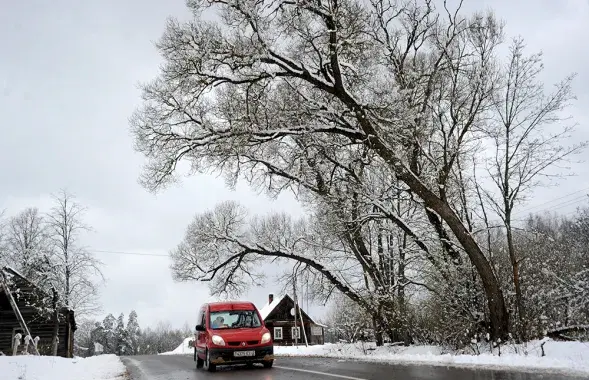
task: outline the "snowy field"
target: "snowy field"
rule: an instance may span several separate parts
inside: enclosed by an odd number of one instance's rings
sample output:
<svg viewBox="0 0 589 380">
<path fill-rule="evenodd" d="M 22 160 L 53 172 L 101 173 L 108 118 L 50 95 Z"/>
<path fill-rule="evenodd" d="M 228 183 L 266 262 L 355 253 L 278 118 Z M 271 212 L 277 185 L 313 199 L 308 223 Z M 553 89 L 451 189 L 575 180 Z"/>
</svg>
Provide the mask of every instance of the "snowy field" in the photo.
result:
<svg viewBox="0 0 589 380">
<path fill-rule="evenodd" d="M 488 344 L 472 348 L 469 352 L 452 352 L 438 346 L 376 347 L 373 343 L 361 344 L 329 344 L 309 347 L 275 346 L 275 352 L 276 356 L 326 357 L 396 363 L 439 365 L 444 366 L 476 366 L 488 368 L 515 368 L 548 371 L 555 371 L 582 374 L 589 374 L 589 343 L 575 342 L 556 342 L 547 340 L 544 345 L 545 356 L 542 358 L 541 341 L 533 341 L 523 345 L 506 345 L 501 347 L 501 355 L 496 348 L 491 354 Z M 193 353 L 193 348 L 187 344 L 194 338 L 190 337 L 175 349 L 161 355 L 185 355 Z"/>
<path fill-rule="evenodd" d="M 0 356 L 0 379 L 5 380 L 124 380 L 126 369 L 118 357 L 114 355 L 103 355 L 89 358 L 83 358 L 67 359 L 59 357 L 43 356 Z"/>
</svg>

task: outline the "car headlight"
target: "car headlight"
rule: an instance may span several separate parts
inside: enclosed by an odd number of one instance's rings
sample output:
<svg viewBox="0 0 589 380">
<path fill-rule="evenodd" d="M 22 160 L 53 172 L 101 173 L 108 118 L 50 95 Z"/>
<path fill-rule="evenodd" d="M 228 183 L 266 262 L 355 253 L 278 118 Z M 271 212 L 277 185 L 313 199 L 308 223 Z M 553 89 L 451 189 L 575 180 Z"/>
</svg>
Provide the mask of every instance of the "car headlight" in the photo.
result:
<svg viewBox="0 0 589 380">
<path fill-rule="evenodd" d="M 225 344 L 225 342 L 222 337 L 221 337 L 217 335 L 213 335 L 212 338 L 212 343 L 219 346 L 224 346 Z"/>
<path fill-rule="evenodd" d="M 269 342 L 271 339 L 271 334 L 268 332 L 267 332 L 263 334 L 261 340 L 261 344 L 263 344 Z"/>
</svg>

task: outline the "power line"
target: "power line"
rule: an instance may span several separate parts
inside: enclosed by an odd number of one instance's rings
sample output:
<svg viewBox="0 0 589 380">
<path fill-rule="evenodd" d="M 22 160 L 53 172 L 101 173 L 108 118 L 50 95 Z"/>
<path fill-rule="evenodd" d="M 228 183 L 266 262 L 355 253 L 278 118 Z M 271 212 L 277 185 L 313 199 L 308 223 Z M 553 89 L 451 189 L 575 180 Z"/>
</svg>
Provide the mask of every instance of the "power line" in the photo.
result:
<svg viewBox="0 0 589 380">
<path fill-rule="evenodd" d="M 536 212 L 545 210 L 559 205 L 559 204 L 552 206 L 539 209 L 541 210 L 531 211 L 533 210 L 559 200 L 565 199 L 573 195 L 589 191 L 589 187 L 579 190 L 551 200 L 532 206 L 520 211 L 515 212 L 514 215 L 523 213 Z M 586 199 L 587 193 L 580 196 L 570 200 L 563 202 L 566 203 L 572 201 L 576 199 Z"/>
<path fill-rule="evenodd" d="M 122 255 L 131 255 L 142 256 L 163 257 L 170 257 L 169 255 L 165 254 L 144 253 L 140 252 L 130 252 L 120 251 L 100 250 L 90 250 L 90 252 L 95 253 L 104 253 Z"/>
<path fill-rule="evenodd" d="M 559 210 L 584 203 L 589 203 L 589 193 L 585 193 L 579 196 L 555 204 L 549 205 L 554 202 L 568 198 L 572 196 L 589 190 L 589 187 L 564 195 L 544 202 L 539 204 L 516 211 L 512 213 L 513 221 L 525 221 L 530 214 L 539 214 L 548 211 L 555 211 Z M 563 216 L 573 214 L 578 211 L 576 210 L 568 212 Z M 494 219 L 492 220 L 496 221 L 498 220 Z"/>
<path fill-rule="evenodd" d="M 589 201 L 588 194 L 581 195 L 582 196 L 567 200 L 567 201 L 559 203 L 543 208 L 537 209 L 531 208 L 519 211 L 512 214 L 514 216 L 518 215 L 534 213 L 536 214 L 545 211 L 552 211 L 561 209 L 572 206 Z"/>
<path fill-rule="evenodd" d="M 581 193 L 589 190 L 589 187 L 588 187 L 565 195 L 536 205 L 513 213 L 513 216 L 522 214 L 537 213 L 548 210 L 556 210 L 577 204 L 589 199 L 589 194 L 584 194 L 557 204 L 538 209 L 538 207 L 552 203 L 559 200 L 565 199 L 573 195 Z M 160 257 L 170 258 L 169 254 L 161 254 L 137 252 L 104 250 L 90 250 L 90 252 L 97 253 L 103 253 L 119 255 L 132 255 L 137 256 Z M 565 214 L 564 216 L 573 214 L 577 211 L 572 211 Z"/>
</svg>

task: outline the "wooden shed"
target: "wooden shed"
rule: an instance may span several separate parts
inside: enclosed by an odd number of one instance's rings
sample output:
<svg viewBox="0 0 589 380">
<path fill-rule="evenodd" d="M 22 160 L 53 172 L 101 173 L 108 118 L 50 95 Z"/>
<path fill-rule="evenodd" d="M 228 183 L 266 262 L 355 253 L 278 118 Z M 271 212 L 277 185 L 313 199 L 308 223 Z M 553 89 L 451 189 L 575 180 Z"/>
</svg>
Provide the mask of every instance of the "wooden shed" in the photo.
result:
<svg viewBox="0 0 589 380">
<path fill-rule="evenodd" d="M 304 335 L 301 327 L 304 326 L 304 330 L 309 345 L 320 345 L 324 344 L 325 325 L 315 322 L 301 307 L 297 308 L 296 323 L 295 327 L 294 307 L 295 303 L 291 297 L 286 294 L 279 298 L 274 298 L 274 294 L 269 294 L 268 302 L 260 311 L 261 316 L 272 335 L 275 345 L 293 345 L 297 342 L 300 346 L 305 344 Z M 302 315 L 303 323 L 301 323 L 301 319 L 299 313 L 299 308 Z"/>
<path fill-rule="evenodd" d="M 0 351 L 7 355 L 12 355 L 12 343 L 16 334 L 20 333 L 23 338 L 25 334 L 16 313 L 21 314 L 32 338 L 39 337 L 37 349 L 41 355 L 51 355 L 51 351 L 54 326 L 49 310 L 41 311 L 38 306 L 42 301 L 51 303 L 51 296 L 12 268 L 6 267 L 1 270 L 4 276 L 0 276 L 0 280 L 7 279 L 6 285 L 16 305 L 15 309 L 8 294 L 7 294 L 4 286 L 0 286 Z M 61 308 L 58 337 L 59 339 L 57 356 L 69 358 L 73 357 L 74 341 L 74 333 L 76 329 L 76 324 L 73 311 L 66 308 Z M 18 349 L 19 353 L 25 347 L 21 345 Z"/>
</svg>

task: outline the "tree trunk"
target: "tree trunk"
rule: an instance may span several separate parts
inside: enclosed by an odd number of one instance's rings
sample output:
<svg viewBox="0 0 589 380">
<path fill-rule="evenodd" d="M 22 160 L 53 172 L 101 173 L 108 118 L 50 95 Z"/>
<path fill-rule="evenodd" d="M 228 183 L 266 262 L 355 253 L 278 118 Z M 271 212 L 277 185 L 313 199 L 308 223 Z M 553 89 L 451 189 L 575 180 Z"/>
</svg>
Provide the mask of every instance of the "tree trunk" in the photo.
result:
<svg viewBox="0 0 589 380">
<path fill-rule="evenodd" d="M 399 316 L 401 324 L 401 335 L 405 346 L 409 346 L 411 342 L 409 331 L 409 326 L 406 309 L 405 300 L 405 284 L 406 280 L 405 275 L 405 260 L 406 254 L 405 250 L 407 245 L 407 234 L 404 232 L 402 245 L 399 250 L 399 256 L 398 273 L 397 275 L 399 283 L 398 292 L 398 302 Z"/>
<path fill-rule="evenodd" d="M 379 347 L 384 345 L 382 327 L 380 323 L 379 324 L 379 319 L 375 316 L 373 316 L 373 325 L 376 343 L 376 347 L 377 345 Z"/>
<path fill-rule="evenodd" d="M 67 256 L 66 257 L 66 262 L 65 281 L 64 302 L 64 306 L 69 307 L 70 307 L 70 299 L 71 287 L 70 283 L 71 279 L 71 272 L 69 266 L 69 262 Z"/>
<path fill-rule="evenodd" d="M 430 192 L 420 183 L 427 191 L 422 197 L 428 206 L 437 212 L 446 222 L 466 252 L 480 277 L 485 291 L 490 316 L 491 330 L 491 335 L 493 340 L 502 339 L 503 341 L 507 337 L 509 329 L 509 318 L 502 290 L 489 262 L 473 237 L 467 230 L 451 208 Z"/>
<path fill-rule="evenodd" d="M 308 341 L 305 328 L 305 322 L 303 318 L 302 312 L 299 306 L 298 305 L 298 299 L 296 291 L 296 284 L 295 282 L 295 287 L 294 292 L 295 290 L 294 296 L 295 308 L 295 312 L 296 314 L 298 310 L 299 317 L 300 317 L 302 334 L 304 339 L 305 344 L 308 348 Z M 296 278 L 295 276 L 295 280 L 296 282 Z"/>
<path fill-rule="evenodd" d="M 516 296 L 516 310 L 518 318 L 518 329 L 517 329 L 519 337 L 522 341 L 527 341 L 527 329 L 525 307 L 523 303 L 523 298 L 521 288 L 519 265 L 519 262 L 517 258 L 513 241 L 513 237 L 511 225 L 511 211 L 507 210 L 505 222 L 509 256 L 512 267 L 512 276 L 514 288 Z"/>
<path fill-rule="evenodd" d="M 59 336 L 59 315 L 58 300 L 59 296 L 55 288 L 52 288 L 53 296 L 52 306 L 53 310 L 53 322 L 52 345 L 52 356 L 57 356 L 58 352 Z"/>
<path fill-rule="evenodd" d="M 491 336 L 493 340 L 499 339 L 503 340 L 507 337 L 509 330 L 509 315 L 505 303 L 504 296 L 497 279 L 489 262 L 478 244 L 451 207 L 423 184 L 419 178 L 405 168 L 400 169 L 400 166 L 396 166 L 400 178 L 425 202 L 425 206 L 435 211 L 447 224 L 464 249 L 481 279 L 486 296 L 490 316 L 491 330 Z"/>
<path fill-rule="evenodd" d="M 295 346 L 298 346 L 298 334 L 296 333 L 298 325 L 297 324 L 297 316 L 296 307 L 297 303 L 296 294 L 296 267 L 295 270 L 293 280 L 293 298 L 294 303 L 293 307 L 294 315 L 294 332 L 295 330 L 294 336 L 294 340 Z"/>
<path fill-rule="evenodd" d="M 437 213 L 447 224 L 467 254 L 470 260 L 475 267 L 481 279 L 485 291 L 490 317 L 492 340 L 507 338 L 509 330 L 509 315 L 505 303 L 503 292 L 490 264 L 477 242 L 448 203 L 444 201 L 439 197 L 423 183 L 416 173 L 408 169 L 389 147 L 379 139 L 377 131 L 373 128 L 365 111 L 354 106 L 358 115 L 358 120 L 367 136 L 367 145 L 388 163 L 399 179 L 403 182 L 417 195 L 424 201 L 426 207 Z"/>
</svg>

